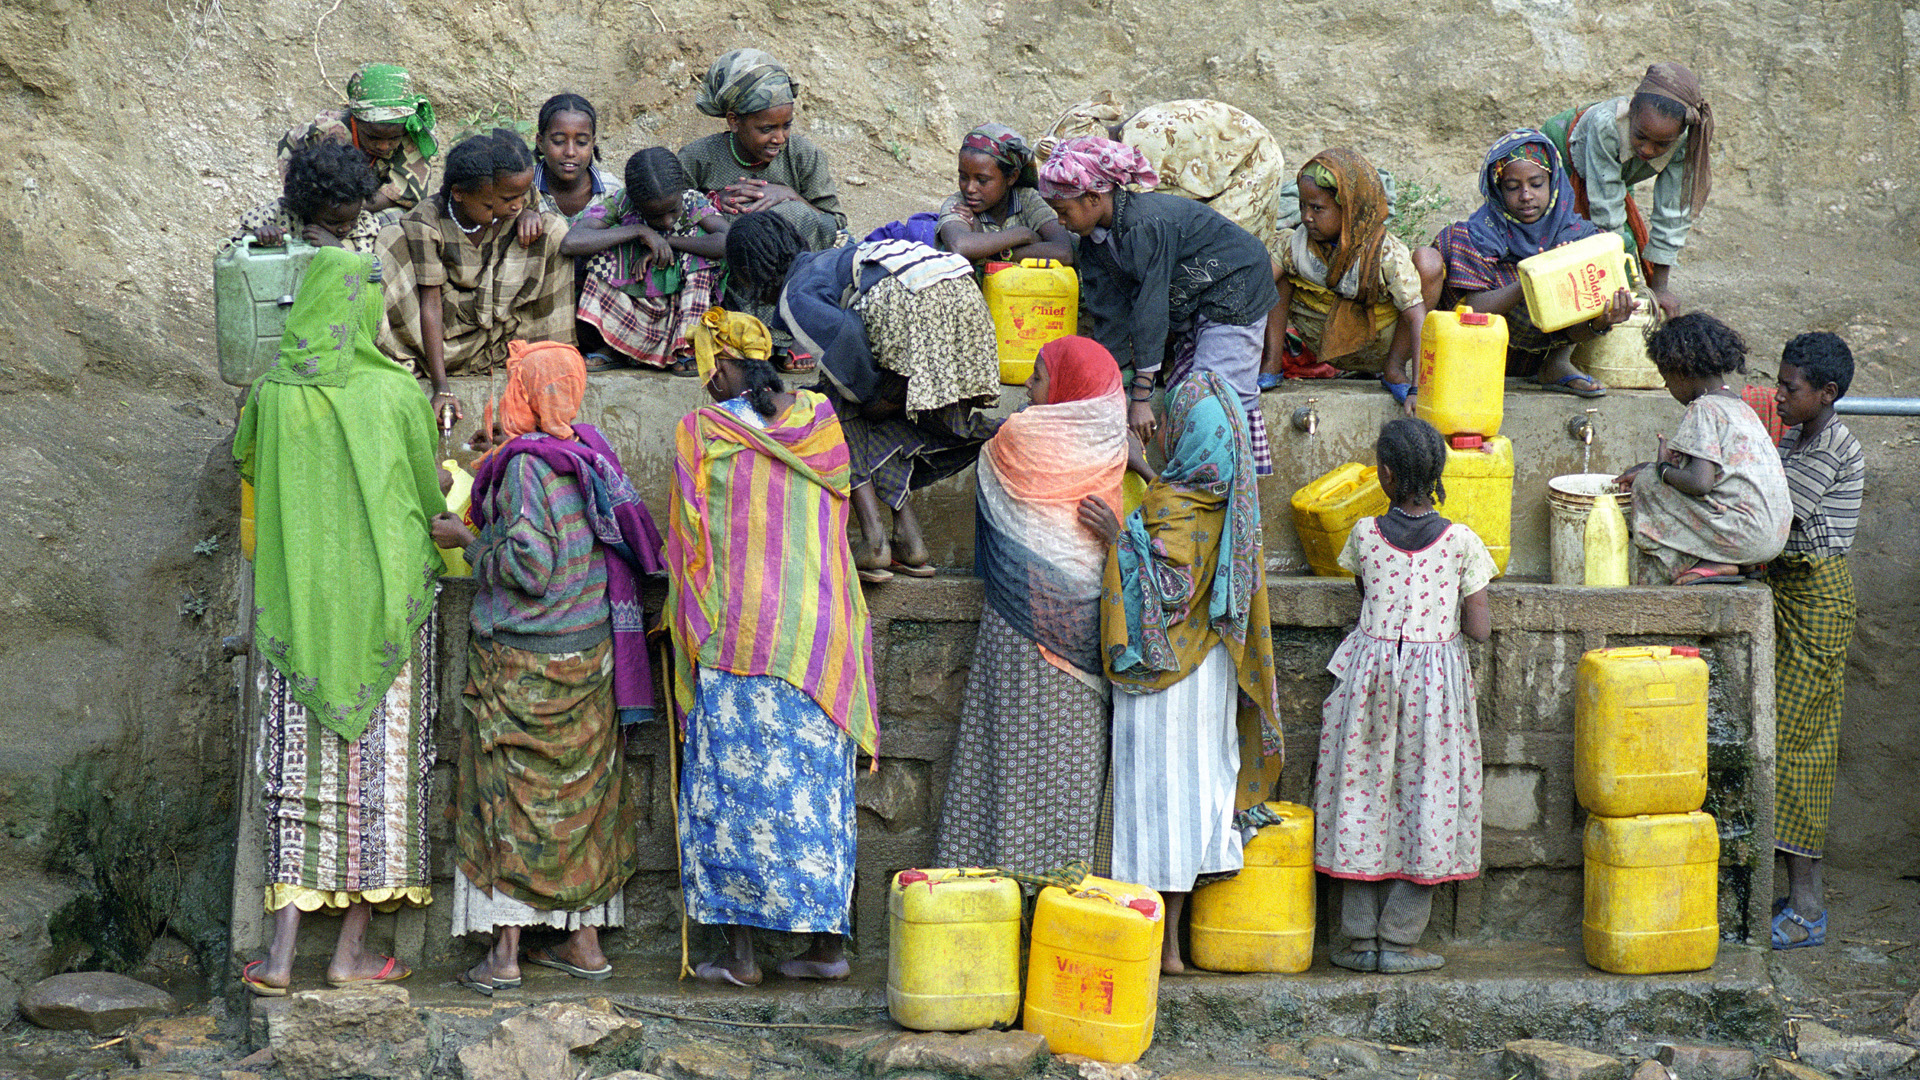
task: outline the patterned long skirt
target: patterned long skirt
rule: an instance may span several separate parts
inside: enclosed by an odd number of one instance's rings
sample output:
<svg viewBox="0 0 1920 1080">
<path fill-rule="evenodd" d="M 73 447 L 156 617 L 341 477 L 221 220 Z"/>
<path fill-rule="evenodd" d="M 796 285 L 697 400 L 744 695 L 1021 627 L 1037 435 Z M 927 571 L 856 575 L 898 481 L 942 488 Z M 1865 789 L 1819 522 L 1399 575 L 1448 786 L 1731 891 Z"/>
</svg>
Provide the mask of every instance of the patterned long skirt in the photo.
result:
<svg viewBox="0 0 1920 1080">
<path fill-rule="evenodd" d="M 270 664 L 262 664 L 259 679 L 262 733 L 254 764 L 261 783 L 268 838 L 264 905 L 269 912 L 293 904 L 303 911 L 339 911 L 365 901 L 386 912 L 405 904 L 423 906 L 430 903 L 427 824 L 430 774 L 435 758 L 431 736 L 437 701 L 434 671 L 437 616 L 429 616 L 414 636 L 413 651 L 359 737 L 350 741 L 314 720 L 292 696 L 287 678 Z"/>
<path fill-rule="evenodd" d="M 697 700 L 687 719 L 679 801 L 682 883 L 689 918 L 706 925 L 742 925 L 789 932 L 849 932 L 855 862 L 854 743 L 805 692 L 775 676 L 743 676 L 702 667 L 698 672 Z"/>
<path fill-rule="evenodd" d="M 1818 559 L 1788 554 L 1770 564 L 1767 581 L 1774 593 L 1776 747 L 1775 848 L 1784 852 L 1815 858 L 1822 856 L 1837 767 L 1847 654 L 1858 606 L 1846 555 Z"/>
<path fill-rule="evenodd" d="M 1094 856 L 1097 820 L 1108 759 L 1107 696 L 1049 662 L 1033 641 L 1017 633 L 990 604 L 983 609 L 940 819 L 936 864 L 951 867 L 982 866 L 1037 874 Z"/>
<path fill-rule="evenodd" d="M 583 912 L 616 897 L 635 869 L 634 810 L 624 796 L 623 744 L 612 699 L 612 645 L 610 639 L 584 650 L 556 653 L 534 652 L 476 638 L 470 646 L 466 710 L 453 800 L 457 859 L 463 875 L 478 890 L 506 897 L 543 912 Z M 491 914 L 524 920 L 524 913 L 504 909 Z M 455 934 L 486 927 L 461 927 L 456 919 Z M 612 925 L 601 912 L 599 921 L 580 925 Z M 562 925 L 542 917 L 541 925 Z M 496 925 L 529 925 L 525 920 Z"/>
<path fill-rule="evenodd" d="M 710 264 L 696 267 L 693 257 L 683 254 L 680 261 L 684 276 L 680 290 L 662 297 L 635 296 L 610 283 L 607 269 L 612 263 L 611 251 L 589 259 L 577 314 L 580 320 L 598 328 L 607 344 L 646 367 L 665 368 L 677 356 L 692 356 L 689 333 L 713 304 L 724 265 Z"/>
</svg>

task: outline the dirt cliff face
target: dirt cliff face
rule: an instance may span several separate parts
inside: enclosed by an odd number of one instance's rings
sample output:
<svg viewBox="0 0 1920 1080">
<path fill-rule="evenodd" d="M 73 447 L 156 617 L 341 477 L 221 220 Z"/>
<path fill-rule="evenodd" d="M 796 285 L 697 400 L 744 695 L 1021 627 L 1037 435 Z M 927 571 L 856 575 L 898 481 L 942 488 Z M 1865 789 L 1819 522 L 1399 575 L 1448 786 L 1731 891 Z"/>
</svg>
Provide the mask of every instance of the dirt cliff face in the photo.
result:
<svg viewBox="0 0 1920 1080">
<path fill-rule="evenodd" d="M 239 214 L 279 193 L 269 148 L 280 131 L 334 102 L 354 66 L 375 59 L 406 62 L 439 108 L 441 142 L 500 113 L 528 120 L 548 93 L 577 89 L 599 104 L 608 165 L 654 142 L 676 146 L 716 125 L 692 110 L 692 89 L 712 56 L 749 43 L 787 59 L 803 84 L 802 128 L 829 150 L 856 231 L 925 207 L 951 188 L 952 147 L 971 124 L 992 117 L 1036 132 L 1061 108 L 1109 88 L 1133 106 L 1187 95 L 1226 98 L 1267 122 L 1292 163 L 1341 142 L 1469 207 L 1482 148 L 1503 131 L 1630 88 L 1648 61 L 1679 58 L 1701 72 L 1719 119 L 1714 197 L 1673 278 L 1679 293 L 1742 329 L 1766 378 L 1786 336 L 1815 327 L 1844 333 L 1861 355 L 1855 394 L 1915 394 L 1911 341 L 1920 139 L 1910 105 L 1920 52 L 1920 15 L 1895 4 L 1808 5 L 1780 0 L 1589 3 L 1578 0 L 1359 0 L 1187 5 L 1121 0 L 872 0 L 859 6 L 756 0 L 725 8 L 689 0 L 586 0 L 570 4 L 393 0 L 380 5 L 212 0 L 133 4 L 0 0 L 0 473 L 8 480 L 0 539 L 0 592 L 11 632 L 0 646 L 0 1001 L 19 983 L 64 965 L 132 965 L 164 927 L 213 955 L 223 856 L 236 777 L 231 687 L 217 642 L 233 628 L 234 482 L 225 451 L 235 402 L 214 375 L 209 260 Z M 1920 847 L 1906 781 L 1920 738 L 1904 720 L 1914 678 L 1915 539 L 1890 521 L 1916 495 L 1910 423 L 1859 424 L 1874 472 L 1856 568 L 1864 601 L 1834 838 L 1835 857 L 1909 870 Z"/>
</svg>

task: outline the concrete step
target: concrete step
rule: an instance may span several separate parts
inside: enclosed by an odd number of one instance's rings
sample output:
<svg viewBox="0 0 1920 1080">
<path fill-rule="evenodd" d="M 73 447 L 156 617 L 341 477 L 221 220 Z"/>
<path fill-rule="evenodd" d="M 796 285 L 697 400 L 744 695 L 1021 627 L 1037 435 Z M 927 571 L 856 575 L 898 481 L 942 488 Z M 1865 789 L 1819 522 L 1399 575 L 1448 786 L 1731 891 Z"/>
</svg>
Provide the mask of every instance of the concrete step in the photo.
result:
<svg viewBox="0 0 1920 1080">
<path fill-rule="evenodd" d="M 1351 973 L 1331 966 L 1323 954 L 1301 975 L 1192 975 L 1162 980 L 1156 1040 L 1143 1065 L 1225 1043 L 1247 1044 L 1328 1033 L 1378 1042 L 1489 1051 L 1513 1039 L 1546 1039 L 1603 1048 L 1661 1038 L 1762 1048 L 1780 1038 L 1783 1006 L 1769 978 L 1764 950 L 1725 944 L 1713 969 L 1696 973 L 1632 977 L 1607 974 L 1587 966 L 1578 948 L 1516 944 L 1462 944 L 1445 948 L 1448 966 L 1438 971 L 1405 976 Z M 669 1019 L 704 1018 L 779 1025 L 886 1024 L 885 961 L 868 959 L 855 964 L 853 978 L 838 984 L 799 983 L 770 974 L 758 988 L 724 988 L 673 978 L 673 961 L 619 959 L 615 977 L 591 983 L 527 964 L 522 988 L 483 998 L 453 981 L 453 968 L 420 970 L 402 984 L 447 1040 L 458 1045 L 479 1039 L 510 1014 L 544 1002 L 605 1000 Z M 252 999 L 254 1042 L 265 1046 L 267 1017 L 287 1004 L 283 999 Z M 323 986 L 317 969 L 297 970 L 294 989 Z M 762 1034 L 806 1034 L 792 1028 L 762 1030 Z"/>
</svg>

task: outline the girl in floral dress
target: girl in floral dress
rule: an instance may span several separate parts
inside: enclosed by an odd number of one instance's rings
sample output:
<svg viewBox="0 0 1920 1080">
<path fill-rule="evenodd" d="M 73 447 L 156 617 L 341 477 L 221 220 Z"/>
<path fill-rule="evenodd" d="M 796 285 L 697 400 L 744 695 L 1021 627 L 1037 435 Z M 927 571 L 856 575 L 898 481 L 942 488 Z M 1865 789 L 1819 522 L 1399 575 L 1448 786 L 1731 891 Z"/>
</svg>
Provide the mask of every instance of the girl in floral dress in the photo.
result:
<svg viewBox="0 0 1920 1080">
<path fill-rule="evenodd" d="M 1350 534 L 1338 564 L 1354 573 L 1363 597 L 1360 620 L 1327 664 L 1337 684 L 1324 706 L 1315 795 L 1315 867 L 1341 882 L 1341 930 L 1352 940 L 1331 962 L 1351 970 L 1402 973 L 1439 968 L 1445 958 L 1417 947 L 1430 916 L 1434 885 L 1478 876 L 1480 860 L 1482 780 L 1476 690 L 1461 634 L 1483 642 L 1491 635 L 1486 589 L 1496 567 L 1484 544 L 1467 526 L 1439 517 L 1434 505 L 1444 499 L 1445 444 L 1437 431 L 1423 420 L 1397 419 L 1384 426 L 1376 446 L 1379 482 L 1393 504 L 1386 515 L 1361 521 Z"/>
</svg>

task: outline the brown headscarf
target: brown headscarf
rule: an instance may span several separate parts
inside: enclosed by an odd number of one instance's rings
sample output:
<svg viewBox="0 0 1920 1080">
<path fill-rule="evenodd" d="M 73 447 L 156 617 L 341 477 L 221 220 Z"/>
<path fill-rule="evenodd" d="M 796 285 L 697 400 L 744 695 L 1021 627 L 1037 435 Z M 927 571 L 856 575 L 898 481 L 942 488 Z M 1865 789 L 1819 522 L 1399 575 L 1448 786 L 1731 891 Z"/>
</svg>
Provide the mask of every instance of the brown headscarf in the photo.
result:
<svg viewBox="0 0 1920 1080">
<path fill-rule="evenodd" d="M 1319 152 L 1300 171 L 1301 178 L 1330 191 L 1343 214 L 1338 247 L 1330 253 L 1309 241 L 1313 249 L 1328 265 L 1327 284 L 1334 297 L 1326 322 L 1319 356 L 1326 358 L 1345 357 L 1365 347 L 1375 334 L 1371 310 L 1381 289 L 1381 267 L 1389 206 L 1377 170 L 1360 153 L 1350 148 L 1338 147 Z M 1358 267 L 1356 298 L 1348 299 L 1339 295 L 1338 286 L 1350 269 Z"/>
<path fill-rule="evenodd" d="M 557 438 L 572 440 L 575 436 L 571 425 L 581 406 L 586 382 L 585 361 L 575 346 L 546 341 L 530 343 L 518 340 L 509 342 L 505 387 L 498 404 L 498 420 L 507 440 L 538 430 Z"/>
<path fill-rule="evenodd" d="M 1686 109 L 1687 139 L 1686 144 L 1689 217 L 1697 218 L 1705 205 L 1711 188 L 1709 149 L 1714 128 L 1713 114 L 1696 77 L 1687 67 L 1675 62 L 1661 62 L 1650 65 L 1634 93 L 1655 95 L 1677 102 Z"/>
</svg>

